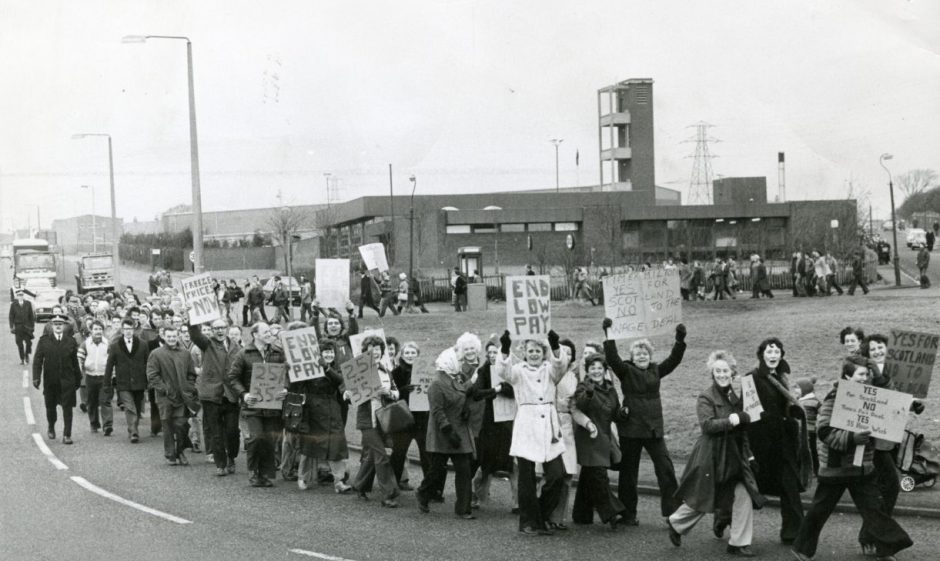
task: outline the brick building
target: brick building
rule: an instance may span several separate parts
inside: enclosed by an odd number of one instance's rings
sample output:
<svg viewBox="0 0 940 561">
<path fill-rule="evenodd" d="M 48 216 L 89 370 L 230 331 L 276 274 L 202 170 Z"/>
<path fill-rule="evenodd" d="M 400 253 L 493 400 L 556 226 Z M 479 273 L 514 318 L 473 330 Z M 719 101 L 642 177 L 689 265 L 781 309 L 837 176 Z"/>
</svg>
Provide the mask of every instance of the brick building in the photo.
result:
<svg viewBox="0 0 940 561">
<path fill-rule="evenodd" d="M 63 219 L 52 220 L 52 229 L 56 234 L 57 242 L 60 248 L 67 254 L 91 253 L 95 248 L 99 251 L 110 251 L 113 236 L 112 219 L 108 216 L 93 216 L 89 214 Z M 116 219 L 119 236 L 123 234 L 123 218 Z"/>
</svg>

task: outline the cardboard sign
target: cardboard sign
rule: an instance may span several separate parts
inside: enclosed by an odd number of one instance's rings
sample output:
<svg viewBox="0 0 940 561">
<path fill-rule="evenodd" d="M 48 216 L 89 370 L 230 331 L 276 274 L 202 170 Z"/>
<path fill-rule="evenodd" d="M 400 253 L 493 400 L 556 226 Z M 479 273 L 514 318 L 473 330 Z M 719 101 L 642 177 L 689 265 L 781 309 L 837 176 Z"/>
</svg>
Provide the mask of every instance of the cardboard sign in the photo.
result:
<svg viewBox="0 0 940 561">
<path fill-rule="evenodd" d="M 550 297 L 550 278 L 547 274 L 539 276 L 506 276 L 506 302 L 507 328 L 514 339 L 545 339 L 551 328 Z"/>
<path fill-rule="evenodd" d="M 189 312 L 190 323 L 193 325 L 210 322 L 221 317 L 217 294 L 212 288 L 213 280 L 207 272 L 181 280 L 181 290 L 185 303 L 192 308 Z"/>
<path fill-rule="evenodd" d="M 390 373 L 393 361 L 388 348 L 384 328 L 378 329 L 366 329 L 360 333 L 349 336 L 350 345 L 354 356 L 359 356 L 362 352 L 362 343 L 365 338 L 371 336 L 376 336 L 382 339 L 383 342 L 386 342 L 386 348 L 385 353 L 382 358 L 382 363 Z"/>
<path fill-rule="evenodd" d="M 287 365 L 280 363 L 253 363 L 252 368 L 252 375 L 249 393 L 259 396 L 263 399 L 252 405 L 252 409 L 267 409 L 282 410 L 283 399 L 275 399 L 275 395 L 285 388 L 285 382 Z"/>
<path fill-rule="evenodd" d="M 374 243 L 365 245 L 358 248 L 366 268 L 370 270 L 376 269 L 381 272 L 388 271 L 389 269 L 385 252 L 384 244 L 380 243 Z"/>
<path fill-rule="evenodd" d="M 291 383 L 318 378 L 326 376 L 320 363 L 320 351 L 315 328 L 309 327 L 303 329 L 288 331 L 281 331 L 279 336 L 283 350 L 285 354 L 288 366 L 287 373 Z"/>
<path fill-rule="evenodd" d="M 516 415 L 517 409 L 517 404 L 515 398 L 510 398 L 499 395 L 493 399 L 494 422 L 500 422 L 513 421 Z M 498 369 L 491 366 L 491 387 L 495 388 L 501 383 L 506 383 L 499 374 Z"/>
<path fill-rule="evenodd" d="M 415 387 L 409 395 L 408 405 L 411 412 L 425 412 L 429 411 L 429 402 L 427 393 L 430 386 L 436 375 L 435 372 L 420 371 L 413 370 L 412 375 L 411 382 Z"/>
<path fill-rule="evenodd" d="M 902 442 L 913 398 L 911 394 L 889 390 L 846 380 L 840 380 L 830 423 L 832 427 L 853 432 L 871 431 L 873 437 L 892 442 Z"/>
<path fill-rule="evenodd" d="M 627 273 L 608 276 L 603 281 L 606 317 L 610 318 L 614 324 L 608 331 L 608 336 L 613 339 L 629 339 L 669 333 L 681 322 L 681 299 L 678 270 L 654 269 L 648 271 Z"/>
<path fill-rule="evenodd" d="M 915 397 L 922 398 L 927 396 L 933 368 L 936 358 L 940 336 L 932 334 L 899 330 L 892 330 L 885 363 L 885 373 L 889 375 L 896 390 L 911 394 Z"/>
<path fill-rule="evenodd" d="M 334 307 L 339 310 L 343 309 L 349 300 L 350 291 L 349 268 L 349 259 L 315 259 L 315 265 L 316 269 L 317 299 L 320 306 L 324 308 Z"/>
<path fill-rule="evenodd" d="M 748 414 L 751 422 L 759 421 L 763 408 L 758 395 L 755 382 L 752 376 L 743 376 L 741 379 L 741 391 L 742 395 L 743 411 Z"/>
<path fill-rule="evenodd" d="M 377 369 L 369 355 L 359 355 L 343 363 L 341 367 L 346 389 L 349 393 L 352 404 L 355 407 L 367 402 L 383 388 Z"/>
</svg>

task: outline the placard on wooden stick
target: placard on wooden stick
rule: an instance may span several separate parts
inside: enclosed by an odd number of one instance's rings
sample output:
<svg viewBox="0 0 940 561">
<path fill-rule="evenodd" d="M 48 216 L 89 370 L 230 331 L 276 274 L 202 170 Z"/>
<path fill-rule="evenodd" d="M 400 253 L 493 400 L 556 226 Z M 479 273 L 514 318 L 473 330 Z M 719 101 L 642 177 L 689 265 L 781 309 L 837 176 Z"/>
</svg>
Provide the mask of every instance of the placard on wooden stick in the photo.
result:
<svg viewBox="0 0 940 561">
<path fill-rule="evenodd" d="M 545 339 L 551 329 L 550 292 L 551 283 L 548 274 L 538 276 L 506 276 L 506 302 L 507 328 L 514 339 Z"/>
<path fill-rule="evenodd" d="M 372 357 L 366 354 L 362 354 L 342 363 L 341 368 L 346 390 L 350 393 L 351 404 L 355 407 L 367 402 L 383 388 L 377 369 L 374 364 Z"/>
<path fill-rule="evenodd" d="M 892 330 L 887 349 L 887 354 L 885 364 L 885 373 L 889 375 L 896 390 L 911 394 L 915 397 L 922 398 L 927 397 L 929 387 L 940 341 L 940 335 L 900 330 Z"/>
<path fill-rule="evenodd" d="M 320 351 L 315 328 L 309 327 L 303 329 L 280 332 L 279 336 L 288 366 L 288 376 L 291 383 L 299 382 L 326 376 L 320 363 Z"/>
<path fill-rule="evenodd" d="M 376 269 L 382 272 L 389 270 L 385 250 L 384 244 L 380 242 L 369 244 L 358 247 L 359 251 L 366 269 L 371 270 Z"/>
<path fill-rule="evenodd" d="M 679 287 L 679 276 L 677 270 L 654 269 L 647 271 L 618 274 L 605 277 L 603 281 L 606 318 L 612 319 L 612 326 L 608 331 L 608 336 L 613 339 L 631 339 L 669 333 L 682 321 L 681 314 L 682 299 Z"/>
<path fill-rule="evenodd" d="M 283 400 L 275 399 L 276 394 L 285 388 L 287 365 L 282 363 L 253 363 L 252 368 L 252 375 L 249 393 L 261 397 L 261 401 L 250 406 L 254 409 L 267 409 L 278 410 L 282 409 Z"/>
<path fill-rule="evenodd" d="M 349 300 L 350 289 L 349 270 L 349 259 L 315 259 L 317 300 L 320 306 L 324 308 L 332 307 L 341 310 Z"/>
<path fill-rule="evenodd" d="M 190 323 L 194 325 L 213 321 L 221 317 L 217 295 L 212 287 L 213 281 L 208 272 L 180 280 L 181 290 L 185 303 L 190 306 L 189 315 Z"/>
</svg>

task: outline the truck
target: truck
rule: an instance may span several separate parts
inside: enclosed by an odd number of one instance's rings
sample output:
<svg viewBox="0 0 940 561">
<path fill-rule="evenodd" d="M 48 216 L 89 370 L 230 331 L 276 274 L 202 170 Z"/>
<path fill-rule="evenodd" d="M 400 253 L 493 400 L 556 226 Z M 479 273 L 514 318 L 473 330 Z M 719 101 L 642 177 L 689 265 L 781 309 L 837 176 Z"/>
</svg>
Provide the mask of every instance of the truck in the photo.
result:
<svg viewBox="0 0 940 561">
<path fill-rule="evenodd" d="M 113 257 L 109 252 L 82 256 L 78 263 L 78 272 L 75 276 L 77 291 L 80 295 L 90 292 L 101 291 L 106 292 L 115 290 L 113 272 Z"/>
<path fill-rule="evenodd" d="M 21 288 L 26 289 L 30 285 L 40 285 L 55 289 L 57 269 L 56 254 L 50 251 L 49 242 L 43 239 L 18 239 L 13 241 L 10 268 L 12 273 L 10 287 L 10 299 L 14 299 L 14 289 Z"/>
</svg>

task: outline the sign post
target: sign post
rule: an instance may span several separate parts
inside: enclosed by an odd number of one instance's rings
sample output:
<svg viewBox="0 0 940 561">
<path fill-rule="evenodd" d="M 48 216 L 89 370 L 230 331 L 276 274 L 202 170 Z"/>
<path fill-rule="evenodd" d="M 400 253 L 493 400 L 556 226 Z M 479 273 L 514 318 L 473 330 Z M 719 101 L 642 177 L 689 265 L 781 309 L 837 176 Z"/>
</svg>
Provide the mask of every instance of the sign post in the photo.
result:
<svg viewBox="0 0 940 561">
<path fill-rule="evenodd" d="M 668 333 L 681 323 L 681 297 L 678 270 L 654 269 L 648 271 L 619 274 L 606 277 L 603 282 L 606 317 L 612 319 L 612 326 L 608 331 L 608 336 L 613 339 L 628 339 Z"/>
<path fill-rule="evenodd" d="M 550 278 L 547 274 L 539 276 L 506 276 L 506 322 L 507 328 L 513 338 L 532 339 L 545 339 L 551 328 L 550 293 Z"/>
</svg>

